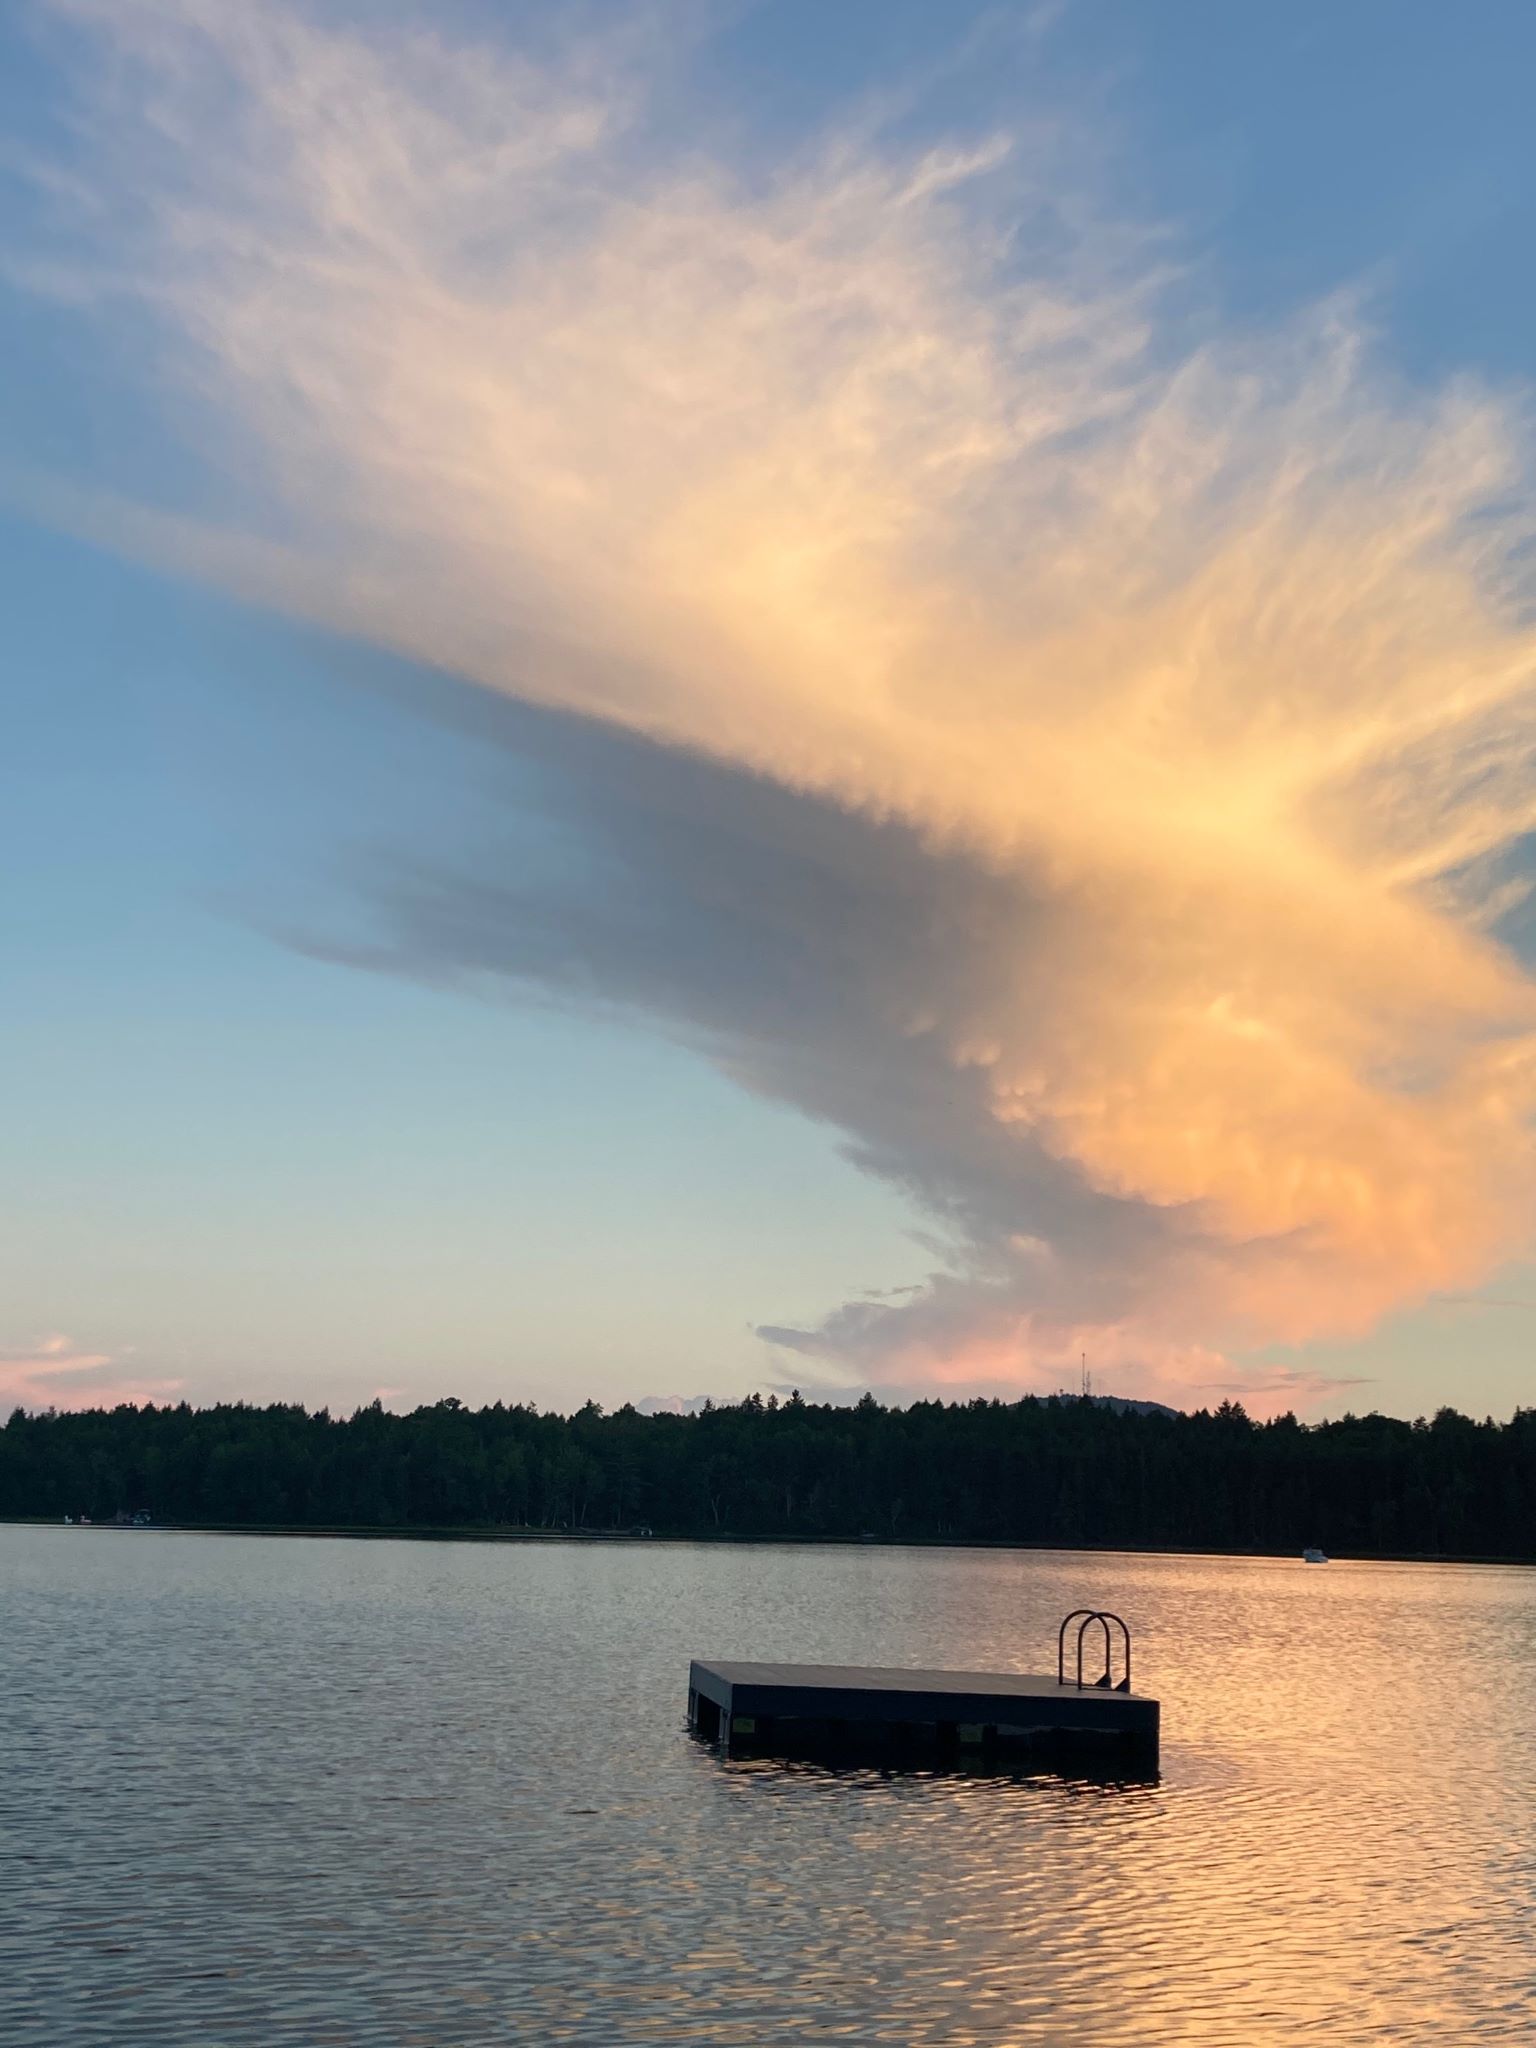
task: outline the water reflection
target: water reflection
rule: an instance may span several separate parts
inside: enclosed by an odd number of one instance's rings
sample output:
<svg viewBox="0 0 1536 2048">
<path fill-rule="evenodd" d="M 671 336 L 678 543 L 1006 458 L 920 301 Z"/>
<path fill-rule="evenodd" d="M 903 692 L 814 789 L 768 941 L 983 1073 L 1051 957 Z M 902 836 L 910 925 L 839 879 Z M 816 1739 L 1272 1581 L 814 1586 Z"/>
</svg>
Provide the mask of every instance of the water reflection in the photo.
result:
<svg viewBox="0 0 1536 2048">
<path fill-rule="evenodd" d="M 1028 1760 L 978 1751 L 936 1756 L 929 1750 L 921 1763 L 899 1760 L 876 1763 L 837 1753 L 722 1755 L 714 1741 L 688 1728 L 689 1739 L 718 1758 L 724 1770 L 780 1771 L 887 1783 L 899 1779 L 982 1779 L 1025 1786 L 1049 1785 L 1069 1792 L 1112 1794 L 1141 1790 L 1162 1783 L 1157 1767 L 1139 1767 L 1118 1759 L 1097 1765 L 1083 1760 L 1055 1765 L 1043 1760 Z"/>
<path fill-rule="evenodd" d="M 0 1870 L 0 1998 L 17 2048 L 254 2043 L 470 2048 L 493 2042 L 1201 2043 L 1515 2041 L 1536 2039 L 1531 1908 L 1536 1856 L 1536 1578 L 1527 1572 L 933 1551 L 353 1544 L 0 1529 L 0 1742 L 7 1760 Z M 899 1773 L 720 1758 L 682 1732 L 688 1661 L 692 1654 L 1002 1669 L 1049 1667 L 1060 1615 L 1083 1602 L 1126 1613 L 1137 1633 L 1137 1685 L 1163 1698 L 1162 1781 L 1131 1785 L 1035 1774 Z"/>
</svg>

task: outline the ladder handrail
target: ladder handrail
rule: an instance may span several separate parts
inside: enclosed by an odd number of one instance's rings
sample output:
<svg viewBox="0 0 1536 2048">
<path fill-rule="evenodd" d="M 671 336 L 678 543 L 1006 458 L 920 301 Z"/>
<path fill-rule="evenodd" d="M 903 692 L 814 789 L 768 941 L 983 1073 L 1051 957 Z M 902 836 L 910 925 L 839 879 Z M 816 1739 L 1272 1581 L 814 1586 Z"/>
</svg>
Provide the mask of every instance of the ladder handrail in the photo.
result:
<svg viewBox="0 0 1536 2048">
<path fill-rule="evenodd" d="M 1067 1629 L 1073 1621 L 1083 1617 L 1092 1618 L 1096 1611 L 1084 1608 L 1071 1611 L 1063 1620 L 1058 1631 L 1058 1684 L 1063 1685 L 1067 1682 L 1065 1672 L 1065 1645 Z"/>
<path fill-rule="evenodd" d="M 1103 1630 L 1105 1646 L 1105 1667 L 1103 1679 L 1091 1682 L 1095 1687 L 1102 1686 L 1129 1693 L 1131 1687 L 1131 1633 L 1124 1619 L 1111 1611 L 1080 1608 L 1069 1613 L 1062 1622 L 1058 1634 L 1058 1685 L 1066 1685 L 1066 1635 L 1071 1622 L 1078 1621 L 1075 1682 L 1078 1689 L 1084 1689 L 1083 1665 L 1084 1641 L 1087 1631 L 1097 1622 Z M 1111 1624 L 1118 1628 L 1122 1640 L 1125 1665 L 1124 1677 L 1117 1684 L 1113 1679 L 1113 1641 Z"/>
</svg>

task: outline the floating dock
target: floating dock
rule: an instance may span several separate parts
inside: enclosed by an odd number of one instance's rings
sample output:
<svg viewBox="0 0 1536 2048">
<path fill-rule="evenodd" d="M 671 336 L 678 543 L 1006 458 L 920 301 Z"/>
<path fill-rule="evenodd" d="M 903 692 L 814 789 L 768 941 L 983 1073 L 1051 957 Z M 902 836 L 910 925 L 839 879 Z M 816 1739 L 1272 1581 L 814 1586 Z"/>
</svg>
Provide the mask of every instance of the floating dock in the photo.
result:
<svg viewBox="0 0 1536 2048">
<path fill-rule="evenodd" d="M 1076 1614 L 1061 1625 L 1057 1676 L 731 1661 L 695 1660 L 690 1665 L 688 1717 L 691 1729 L 729 1754 L 799 1756 L 856 1755 L 884 1761 L 972 1763 L 1016 1758 L 1156 1770 L 1159 1744 L 1160 1702 L 1129 1690 L 1129 1633 L 1125 1631 L 1124 1677 L 1117 1684 L 1110 1669 L 1108 1622 L 1117 1618 L 1093 1613 L 1080 1623 L 1075 1670 L 1067 1671 L 1066 1633 Z M 1105 1624 L 1105 1669 L 1102 1677 L 1083 1677 L 1083 1635 L 1094 1623 Z"/>
</svg>

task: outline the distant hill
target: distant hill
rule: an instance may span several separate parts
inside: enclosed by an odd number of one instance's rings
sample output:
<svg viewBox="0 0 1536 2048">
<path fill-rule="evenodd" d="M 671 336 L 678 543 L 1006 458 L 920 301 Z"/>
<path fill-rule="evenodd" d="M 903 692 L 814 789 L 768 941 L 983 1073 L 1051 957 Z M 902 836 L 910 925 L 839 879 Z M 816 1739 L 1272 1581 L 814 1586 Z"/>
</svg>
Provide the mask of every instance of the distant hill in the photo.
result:
<svg viewBox="0 0 1536 2048">
<path fill-rule="evenodd" d="M 1087 1397 L 1094 1406 L 1104 1408 L 1115 1413 L 1129 1413 L 1175 1417 L 1184 1411 L 1153 1401 L 1108 1395 L 1092 1395 Z M 1066 1395 L 1066 1399 L 1076 1399 L 1081 1397 Z"/>
<path fill-rule="evenodd" d="M 641 1415 L 692 1415 L 701 1413 L 707 1408 L 728 1408 L 739 1404 L 741 1395 L 647 1395 L 633 1405 Z M 1103 1394 L 1086 1397 L 1092 1405 L 1112 1412 L 1175 1416 L 1182 1411 L 1154 1401 Z M 853 1406 L 864 1390 L 854 1389 L 843 1395 L 826 1398 L 832 1406 Z M 1082 1398 L 1064 1390 L 1048 1398 L 1065 1401 L 1076 1401 Z"/>
</svg>

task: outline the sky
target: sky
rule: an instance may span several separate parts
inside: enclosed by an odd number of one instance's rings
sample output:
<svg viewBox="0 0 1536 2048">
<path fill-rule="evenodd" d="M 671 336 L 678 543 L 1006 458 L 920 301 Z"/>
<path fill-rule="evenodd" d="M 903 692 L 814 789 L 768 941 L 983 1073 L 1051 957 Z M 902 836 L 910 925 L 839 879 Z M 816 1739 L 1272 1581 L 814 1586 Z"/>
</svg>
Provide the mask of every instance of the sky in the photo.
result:
<svg viewBox="0 0 1536 2048">
<path fill-rule="evenodd" d="M 1523 87 L 1536 52 L 1531 11 L 1368 0 L 1267 9 L 1111 0 L 939 9 L 912 0 L 535 6 L 308 0 L 20 0 L 0 20 L 0 583 L 5 609 L 0 1048 L 0 1404 L 80 1406 L 125 1399 L 600 1403 L 797 1387 L 826 1398 L 1010 1397 L 1070 1385 L 1190 1406 L 1241 1398 L 1254 1413 L 1509 1411 L 1529 1400 L 1536 1319 L 1532 380 L 1536 166 Z"/>
</svg>

